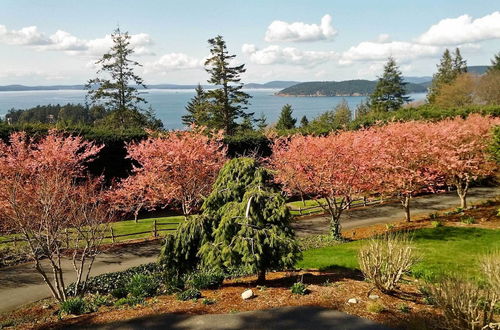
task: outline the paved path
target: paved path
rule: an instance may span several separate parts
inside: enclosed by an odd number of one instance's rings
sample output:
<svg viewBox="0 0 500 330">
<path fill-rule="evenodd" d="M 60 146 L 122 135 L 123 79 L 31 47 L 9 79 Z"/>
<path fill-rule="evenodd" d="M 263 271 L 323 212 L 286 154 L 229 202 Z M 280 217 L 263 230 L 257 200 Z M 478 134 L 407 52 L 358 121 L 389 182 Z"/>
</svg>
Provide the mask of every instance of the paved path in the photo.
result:
<svg viewBox="0 0 500 330">
<path fill-rule="evenodd" d="M 341 224 L 343 229 L 350 229 L 384 223 L 388 223 L 401 221 L 405 219 L 404 209 L 400 203 L 396 202 L 388 204 L 376 205 L 351 209 L 344 212 L 341 218 Z M 460 206 L 460 200 L 456 192 L 433 194 L 414 198 L 410 200 L 411 216 L 427 215 L 437 211 L 456 207 Z M 296 220 L 292 224 L 298 236 L 302 236 L 318 234 L 324 234 L 329 232 L 329 219 L 324 216 L 319 216 L 311 218 Z M 494 198 L 500 195 L 500 187 L 480 187 L 478 188 L 472 188 L 468 194 L 468 204 Z"/>
<path fill-rule="evenodd" d="M 132 329 L 185 329 L 208 330 L 250 329 L 263 330 L 271 329 L 276 330 L 316 330 L 327 329 L 350 330 L 388 330 L 390 329 L 366 319 L 346 314 L 338 311 L 312 306 L 301 306 L 299 307 L 286 307 L 260 311 L 256 311 L 228 314 L 189 315 L 183 314 L 166 314 L 112 323 L 100 326 L 82 326 L 73 328 L 80 329 L 98 329 L 102 330 L 113 329 L 127 330 Z"/>
<path fill-rule="evenodd" d="M 30 263 L 1 269 L 0 270 L 0 313 L 11 310 L 20 305 L 31 302 L 50 296 L 50 292 Z M 117 251 L 105 253 L 99 256 L 94 264 L 91 275 L 95 276 L 104 273 L 118 271 L 156 260 L 160 249 L 160 241 L 152 243 L 126 246 Z M 344 229 L 353 228 L 381 223 L 398 221 L 404 218 L 403 210 L 399 203 L 394 203 L 350 210 L 343 215 L 342 225 Z M 455 193 L 432 195 L 412 199 L 412 209 L 413 215 L 436 212 L 436 210 L 456 207 L 459 202 Z M 328 220 L 323 217 L 310 218 L 312 219 L 294 221 L 293 225 L 299 236 L 315 234 L 328 232 Z M 500 187 L 493 188 L 471 188 L 469 200 L 471 202 L 493 198 L 500 194 Z M 73 281 L 74 272 L 70 263 L 66 262 L 63 266 L 69 283 Z"/>
</svg>

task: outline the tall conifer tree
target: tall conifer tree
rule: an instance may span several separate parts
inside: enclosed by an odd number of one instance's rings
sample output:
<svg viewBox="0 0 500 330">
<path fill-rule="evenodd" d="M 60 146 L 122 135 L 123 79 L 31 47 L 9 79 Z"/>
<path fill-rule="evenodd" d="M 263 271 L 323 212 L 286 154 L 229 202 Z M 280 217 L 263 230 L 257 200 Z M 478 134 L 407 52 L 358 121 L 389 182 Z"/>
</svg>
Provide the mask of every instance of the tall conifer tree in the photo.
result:
<svg viewBox="0 0 500 330">
<path fill-rule="evenodd" d="M 193 124 L 200 126 L 209 126 L 209 110 L 210 104 L 207 100 L 206 92 L 199 83 L 195 91 L 196 93 L 194 97 L 190 100 L 185 108 L 188 114 L 182 116 L 182 121 L 184 125 L 189 126 Z"/>
<path fill-rule="evenodd" d="M 208 40 L 210 47 L 211 57 L 205 61 L 205 67 L 210 76 L 209 83 L 214 84 L 217 88 L 206 92 L 207 98 L 211 102 L 210 113 L 212 127 L 218 129 L 223 129 L 229 135 L 234 134 L 238 125 L 237 119 L 252 119 L 254 113 L 245 113 L 250 95 L 242 91 L 243 85 L 240 81 L 240 75 L 246 71 L 244 64 L 233 66 L 229 64 L 237 55 L 229 55 L 226 44 L 222 36 L 218 36 Z"/>
<path fill-rule="evenodd" d="M 390 111 L 394 111 L 400 108 L 405 103 L 409 102 L 410 98 L 406 96 L 406 89 L 405 87 L 407 83 L 403 80 L 402 74 L 393 58 L 389 57 L 384 69 L 383 75 L 379 78 L 374 91 L 369 98 L 370 106 L 373 110 L 385 112 Z"/>
<path fill-rule="evenodd" d="M 290 129 L 295 128 L 295 125 L 297 120 L 296 119 L 292 117 L 293 110 L 290 104 L 287 104 L 283 106 L 281 111 L 280 116 L 276 124 L 276 128 L 282 130 Z"/>
</svg>

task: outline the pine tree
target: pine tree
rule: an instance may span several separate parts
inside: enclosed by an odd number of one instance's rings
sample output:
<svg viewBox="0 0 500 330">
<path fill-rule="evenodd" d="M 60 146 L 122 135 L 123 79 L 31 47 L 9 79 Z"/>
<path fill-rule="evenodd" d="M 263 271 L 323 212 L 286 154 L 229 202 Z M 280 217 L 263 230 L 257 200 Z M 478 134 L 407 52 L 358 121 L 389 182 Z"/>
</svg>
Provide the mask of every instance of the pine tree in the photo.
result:
<svg viewBox="0 0 500 330">
<path fill-rule="evenodd" d="M 304 128 L 308 126 L 309 125 L 309 121 L 307 117 L 304 115 L 301 119 L 300 123 L 302 128 Z"/>
<path fill-rule="evenodd" d="M 454 54 L 453 63 L 453 70 L 455 73 L 455 77 L 461 74 L 466 73 L 467 73 L 467 62 L 462 58 L 459 47 L 458 49 L 457 47 Z"/>
<path fill-rule="evenodd" d="M 206 70 L 210 76 L 208 82 L 220 87 L 206 92 L 207 99 L 211 102 L 210 112 L 211 122 L 211 128 L 222 129 L 229 135 L 234 134 L 238 125 L 236 120 L 241 118 L 243 119 L 247 118 L 252 119 L 254 113 L 246 113 L 248 100 L 252 96 L 242 91 L 243 85 L 240 81 L 240 75 L 246 71 L 243 64 L 235 66 L 230 66 L 230 62 L 237 56 L 228 54 L 226 43 L 221 35 L 209 40 L 211 57 L 205 61 Z"/>
<path fill-rule="evenodd" d="M 185 108 L 188 114 L 182 116 L 182 121 L 184 125 L 189 126 L 193 124 L 200 126 L 209 126 L 209 110 L 210 104 L 207 100 L 206 93 L 200 83 L 195 89 L 196 95 L 190 100 Z"/>
<path fill-rule="evenodd" d="M 457 47 L 453 57 L 448 49 L 445 50 L 438 66 L 438 71 L 434 74 L 427 98 L 429 103 L 434 103 L 435 99 L 439 92 L 440 88 L 444 86 L 453 82 L 459 75 L 467 72 L 467 63 L 462 57 L 459 49 Z"/>
<path fill-rule="evenodd" d="M 384 67 L 384 73 L 378 80 L 377 84 L 374 91 L 369 97 L 370 107 L 376 111 L 386 112 L 389 111 L 394 111 L 400 108 L 405 103 L 409 102 L 410 98 L 406 96 L 406 90 L 405 85 L 407 84 L 403 79 L 402 74 L 395 62 L 394 58 L 389 57 L 388 61 Z"/>
<path fill-rule="evenodd" d="M 255 120 L 257 127 L 260 131 L 262 131 L 266 128 L 268 124 L 267 123 L 267 118 L 263 112 L 261 112 L 260 116 Z"/>
<path fill-rule="evenodd" d="M 281 130 L 291 129 L 295 128 L 295 125 L 297 120 L 296 119 L 292 117 L 293 110 L 290 104 L 287 104 L 282 107 L 281 111 L 280 116 L 276 124 L 276 129 Z"/>
<path fill-rule="evenodd" d="M 352 113 L 346 100 L 342 98 L 342 100 L 335 108 L 334 122 L 336 127 L 340 128 L 349 124 L 349 123 L 352 119 Z"/>
<path fill-rule="evenodd" d="M 491 65 L 488 69 L 487 73 L 498 71 L 500 72 L 500 51 L 499 53 L 494 55 L 494 57 L 491 61 Z"/>
<path fill-rule="evenodd" d="M 136 87 L 130 84 L 146 88 L 142 78 L 134 73 L 134 68 L 142 66 L 137 62 L 129 58 L 135 53 L 130 44 L 130 36 L 128 32 L 122 33 L 118 27 L 112 35 L 113 45 L 108 53 L 105 54 L 95 63 L 101 67 L 96 73 L 99 75 L 103 74 L 111 79 L 100 77 L 89 80 L 86 85 L 87 93 L 87 98 L 92 105 L 103 105 L 109 113 L 106 119 L 106 124 L 123 128 L 131 126 L 147 126 L 155 128 L 162 123 L 153 117 L 152 110 L 143 110 L 139 105 L 147 103 L 145 99 L 141 97 Z"/>
</svg>

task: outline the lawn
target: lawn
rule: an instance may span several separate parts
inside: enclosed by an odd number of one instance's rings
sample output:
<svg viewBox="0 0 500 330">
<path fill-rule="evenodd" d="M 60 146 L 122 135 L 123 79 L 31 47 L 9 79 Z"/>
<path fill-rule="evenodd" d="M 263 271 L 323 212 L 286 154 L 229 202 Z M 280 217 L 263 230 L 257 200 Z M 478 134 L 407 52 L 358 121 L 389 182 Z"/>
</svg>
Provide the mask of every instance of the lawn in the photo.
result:
<svg viewBox="0 0 500 330">
<path fill-rule="evenodd" d="M 413 267 L 412 272 L 415 277 L 432 280 L 444 274 L 455 272 L 471 277 L 479 276 L 478 268 L 480 256 L 490 251 L 500 249 L 500 230 L 496 229 L 467 228 L 457 227 L 439 227 L 437 228 L 428 228 L 417 230 L 411 233 L 419 262 Z M 297 264 L 297 268 L 326 270 L 340 267 L 352 269 L 358 269 L 357 252 L 364 241 L 354 241 L 333 246 L 308 250 L 303 253 L 304 259 Z"/>
</svg>

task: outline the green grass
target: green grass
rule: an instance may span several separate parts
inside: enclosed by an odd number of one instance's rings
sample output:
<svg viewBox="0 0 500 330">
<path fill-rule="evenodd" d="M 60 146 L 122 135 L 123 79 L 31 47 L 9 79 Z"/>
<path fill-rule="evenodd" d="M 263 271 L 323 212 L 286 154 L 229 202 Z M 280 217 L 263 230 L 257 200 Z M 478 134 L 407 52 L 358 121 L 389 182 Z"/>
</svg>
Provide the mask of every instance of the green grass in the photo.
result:
<svg viewBox="0 0 500 330">
<path fill-rule="evenodd" d="M 479 276 L 478 268 L 480 256 L 494 250 L 500 249 L 500 230 L 496 229 L 465 228 L 457 227 L 438 227 L 417 230 L 412 233 L 413 241 L 419 261 L 411 270 L 415 277 L 432 280 L 447 273 L 456 272 L 473 277 Z M 298 268 L 322 270 L 340 268 L 359 269 L 357 261 L 357 252 L 364 241 L 357 241 L 316 249 L 307 250 L 303 252 L 304 259 L 297 264 Z"/>
<path fill-rule="evenodd" d="M 325 204 L 325 198 L 315 200 L 313 199 L 301 201 L 295 201 L 287 203 L 293 216 L 307 215 L 316 214 L 320 214 L 324 212 L 322 208 L 320 207 L 318 203 Z M 363 204 L 363 200 L 356 200 L 351 203 L 351 206 L 355 206 Z M 309 208 L 311 207 L 315 207 L 317 208 L 302 211 L 302 213 L 298 212 L 300 208 Z"/>
<path fill-rule="evenodd" d="M 180 222 L 184 221 L 184 216 L 171 216 L 169 217 L 164 217 L 140 219 L 137 223 L 133 220 L 118 221 L 111 223 L 114 235 L 116 236 L 140 232 L 147 232 L 149 233 L 133 235 L 122 237 L 117 237 L 115 242 L 121 242 L 125 241 L 152 237 L 153 225 L 156 219 L 157 224 L 164 223 L 174 223 L 170 225 L 158 225 L 157 229 L 176 229 Z M 7 235 L 3 236 L 0 236 L 0 248 L 8 246 L 13 246 L 13 243 L 3 243 L 4 241 L 13 239 L 14 235 Z M 173 231 L 159 231 L 158 235 L 164 236 Z M 111 243 L 112 239 L 104 239 L 103 244 Z M 105 236 L 111 236 L 110 231 Z M 16 235 L 17 237 L 21 237 L 21 235 Z"/>
</svg>

